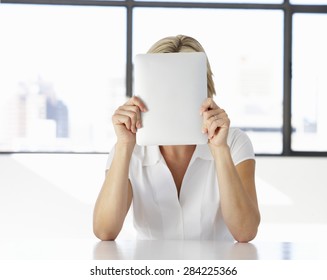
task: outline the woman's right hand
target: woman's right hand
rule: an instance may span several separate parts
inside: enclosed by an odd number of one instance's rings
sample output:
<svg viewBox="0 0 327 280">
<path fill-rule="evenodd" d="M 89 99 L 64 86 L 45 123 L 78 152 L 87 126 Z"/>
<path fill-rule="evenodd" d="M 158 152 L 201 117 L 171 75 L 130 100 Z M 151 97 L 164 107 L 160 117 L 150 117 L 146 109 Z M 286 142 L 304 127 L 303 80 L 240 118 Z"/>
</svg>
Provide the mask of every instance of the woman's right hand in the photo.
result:
<svg viewBox="0 0 327 280">
<path fill-rule="evenodd" d="M 146 112 L 147 108 L 140 98 L 134 96 L 128 100 L 125 104 L 121 106 L 117 109 L 112 117 L 112 120 L 117 138 L 117 143 L 126 144 L 131 144 L 135 145 L 136 141 L 136 133 L 138 129 L 142 127 L 141 112 Z"/>
</svg>

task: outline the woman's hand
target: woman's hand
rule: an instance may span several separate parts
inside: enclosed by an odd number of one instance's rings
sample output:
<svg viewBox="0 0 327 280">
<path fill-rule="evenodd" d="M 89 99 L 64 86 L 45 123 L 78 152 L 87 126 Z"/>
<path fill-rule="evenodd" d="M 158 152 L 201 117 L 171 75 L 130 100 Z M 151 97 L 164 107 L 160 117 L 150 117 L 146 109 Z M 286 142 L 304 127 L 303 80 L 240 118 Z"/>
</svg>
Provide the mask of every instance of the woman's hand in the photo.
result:
<svg viewBox="0 0 327 280">
<path fill-rule="evenodd" d="M 136 139 L 136 135 L 137 129 L 142 127 L 141 112 L 146 112 L 147 108 L 140 98 L 134 96 L 128 100 L 125 104 L 117 109 L 112 117 L 112 120 L 117 138 L 117 143 L 126 144 L 131 144 L 135 145 Z"/>
<path fill-rule="evenodd" d="M 209 143 L 216 147 L 227 146 L 227 138 L 229 130 L 230 125 L 230 121 L 226 112 L 222 109 L 214 102 L 212 98 L 207 98 L 203 103 L 200 109 L 200 113 L 203 117 L 203 123 L 202 132 L 207 134 Z"/>
</svg>

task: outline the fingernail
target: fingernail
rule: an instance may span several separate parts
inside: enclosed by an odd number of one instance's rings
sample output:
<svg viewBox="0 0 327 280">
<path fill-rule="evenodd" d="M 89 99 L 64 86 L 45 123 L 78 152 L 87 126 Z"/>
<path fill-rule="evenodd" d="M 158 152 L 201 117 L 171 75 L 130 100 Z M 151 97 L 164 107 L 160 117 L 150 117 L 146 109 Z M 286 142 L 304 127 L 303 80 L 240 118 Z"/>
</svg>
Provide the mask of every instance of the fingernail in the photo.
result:
<svg viewBox="0 0 327 280">
<path fill-rule="evenodd" d="M 136 126 L 137 128 L 141 128 L 142 127 L 140 121 L 137 121 Z"/>
</svg>

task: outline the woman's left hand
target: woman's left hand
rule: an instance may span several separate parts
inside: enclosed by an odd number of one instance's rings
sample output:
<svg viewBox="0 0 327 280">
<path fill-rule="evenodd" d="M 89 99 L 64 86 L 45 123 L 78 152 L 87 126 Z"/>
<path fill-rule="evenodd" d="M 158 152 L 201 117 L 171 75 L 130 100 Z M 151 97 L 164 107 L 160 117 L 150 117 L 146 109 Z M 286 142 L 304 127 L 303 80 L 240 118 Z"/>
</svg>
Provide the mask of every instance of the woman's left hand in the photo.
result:
<svg viewBox="0 0 327 280">
<path fill-rule="evenodd" d="M 226 112 L 222 109 L 214 102 L 212 98 L 207 98 L 203 103 L 200 109 L 200 113 L 203 117 L 203 123 L 202 132 L 207 134 L 209 143 L 217 147 L 226 146 L 227 144 L 227 138 L 229 130 L 230 125 L 230 121 Z"/>
</svg>

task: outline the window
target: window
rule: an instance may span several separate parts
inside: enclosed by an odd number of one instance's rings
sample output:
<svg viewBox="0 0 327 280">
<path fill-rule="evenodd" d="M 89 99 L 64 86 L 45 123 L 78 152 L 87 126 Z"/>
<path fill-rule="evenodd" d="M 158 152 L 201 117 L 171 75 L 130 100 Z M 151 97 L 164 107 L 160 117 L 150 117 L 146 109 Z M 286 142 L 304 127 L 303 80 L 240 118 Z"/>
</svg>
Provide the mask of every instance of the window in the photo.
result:
<svg viewBox="0 0 327 280">
<path fill-rule="evenodd" d="M 145 8 L 137 8 L 134 12 L 134 20 L 133 53 L 144 53 L 157 40 L 167 36 L 181 34 L 190 34 L 199 40 L 206 50 L 214 75 L 217 94 L 215 101 L 227 111 L 232 121 L 232 125 L 246 130 L 252 140 L 257 153 L 282 153 L 282 73 L 283 65 L 282 61 L 283 33 L 282 24 L 284 15 L 279 11 L 196 9 L 183 10 L 179 9 Z"/>
<path fill-rule="evenodd" d="M 115 139 L 113 130 L 110 124 L 112 110 L 124 100 L 125 90 L 126 46 L 126 8 L 69 6 L 21 5 L 12 5 L 2 4 L 0 22 L 1 43 L 0 48 L 0 151 L 13 152 L 29 151 L 36 152 L 104 152 L 113 144 Z"/>
<path fill-rule="evenodd" d="M 327 29 L 327 15 L 303 14 L 295 14 L 293 18 L 293 65 L 292 94 L 293 101 L 292 114 L 292 125 L 294 128 L 292 138 L 292 149 L 296 151 L 327 151 L 327 73 L 326 69 L 327 61 L 327 37 L 323 35 Z"/>
<path fill-rule="evenodd" d="M 3 0 L 0 11 L 0 152 L 107 152 L 116 140 L 111 121 L 112 112 L 133 93 L 133 57 L 138 53 L 144 53 L 156 41 L 164 36 L 186 34 L 197 38 L 205 48 L 212 66 L 217 93 L 215 101 L 227 110 L 233 126 L 242 128 L 251 137 L 256 154 L 273 155 L 327 155 L 327 117 L 323 110 L 327 104 L 324 66 L 327 62 L 325 31 L 327 27 L 327 0 L 200 0 L 134 1 L 114 0 L 80 1 L 64 0 L 55 5 L 49 0 L 35 1 Z"/>
</svg>

